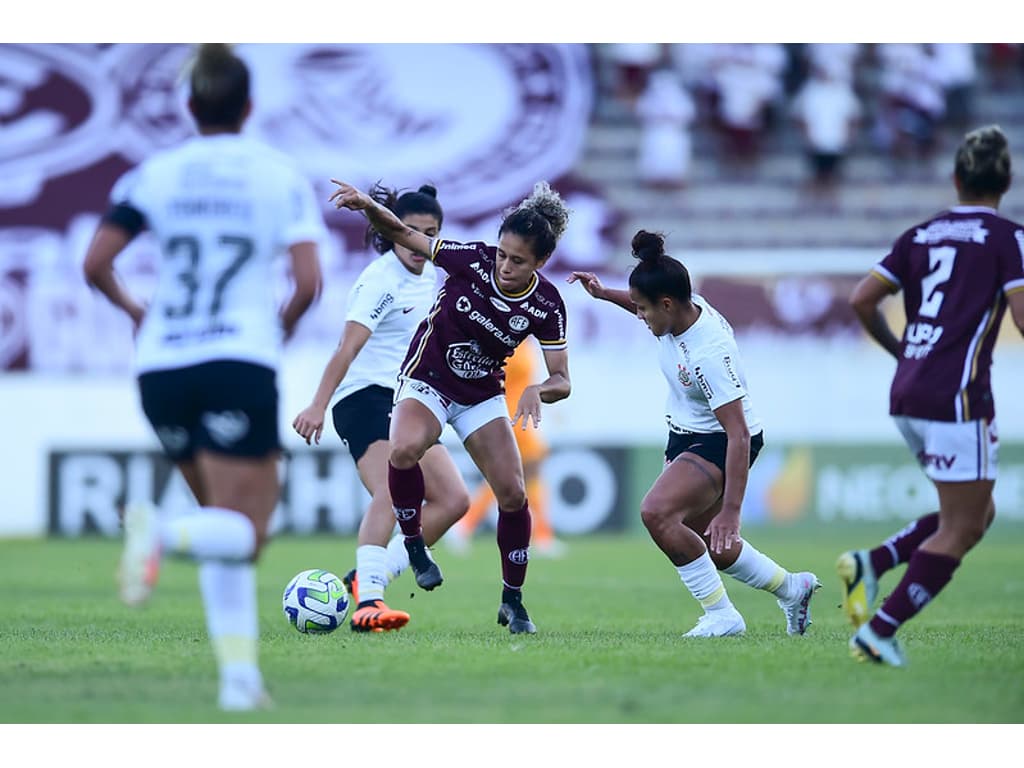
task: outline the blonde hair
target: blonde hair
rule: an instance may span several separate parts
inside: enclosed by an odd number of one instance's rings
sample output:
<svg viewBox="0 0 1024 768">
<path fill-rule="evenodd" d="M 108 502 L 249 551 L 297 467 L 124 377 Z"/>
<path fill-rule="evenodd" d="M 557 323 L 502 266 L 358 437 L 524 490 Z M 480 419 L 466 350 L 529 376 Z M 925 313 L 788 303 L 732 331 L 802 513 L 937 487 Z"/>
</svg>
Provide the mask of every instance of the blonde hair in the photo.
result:
<svg viewBox="0 0 1024 768">
<path fill-rule="evenodd" d="M 989 125 L 974 130 L 966 134 L 963 142 L 956 152 L 954 173 L 960 183 L 962 194 L 965 198 L 1000 196 L 1009 188 L 1011 177 L 1011 162 L 1007 138 L 998 125 Z"/>
</svg>

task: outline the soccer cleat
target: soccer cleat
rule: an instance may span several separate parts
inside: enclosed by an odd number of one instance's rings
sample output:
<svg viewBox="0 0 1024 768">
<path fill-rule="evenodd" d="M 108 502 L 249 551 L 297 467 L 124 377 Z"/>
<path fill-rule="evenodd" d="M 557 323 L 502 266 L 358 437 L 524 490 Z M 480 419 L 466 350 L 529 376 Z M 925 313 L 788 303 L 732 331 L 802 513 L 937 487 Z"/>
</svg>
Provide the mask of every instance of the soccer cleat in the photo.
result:
<svg viewBox="0 0 1024 768">
<path fill-rule="evenodd" d="M 406 625 L 410 619 L 410 615 L 403 611 L 391 609 L 381 600 L 373 600 L 359 606 L 352 616 L 350 623 L 352 632 L 378 632 L 388 630 L 396 630 Z"/>
<path fill-rule="evenodd" d="M 842 609 L 854 628 L 858 628 L 868 621 L 878 590 L 878 583 L 867 550 L 845 552 L 839 556 L 836 565 L 838 575 L 843 584 Z"/>
<path fill-rule="evenodd" d="M 273 702 L 269 695 L 262 686 L 254 687 L 237 682 L 224 682 L 220 688 L 218 702 L 219 708 L 224 711 L 242 712 L 247 711 L 268 710 L 273 708 Z"/>
<path fill-rule="evenodd" d="M 800 591 L 794 599 L 787 601 L 779 599 L 778 604 L 785 614 L 787 623 L 787 634 L 792 635 L 803 635 L 811 622 L 809 604 L 816 591 L 821 588 L 822 584 L 814 574 L 809 572 L 802 572 L 793 575 L 800 587 Z"/>
<path fill-rule="evenodd" d="M 523 633 L 532 634 L 536 633 L 536 628 L 522 602 L 521 592 L 517 590 L 507 590 L 503 590 L 502 602 L 499 608 L 497 619 L 498 624 L 502 626 L 508 626 L 510 633 L 515 634 Z"/>
<path fill-rule="evenodd" d="M 903 667 L 907 665 L 907 660 L 903 651 L 895 636 L 888 638 L 880 638 L 869 624 L 865 623 L 857 631 L 849 641 L 850 655 L 858 661 L 865 661 L 897 667 Z"/>
<path fill-rule="evenodd" d="M 414 573 L 417 584 L 426 591 L 430 591 L 441 585 L 443 578 L 440 568 L 433 560 L 427 548 L 421 535 L 411 537 L 405 537 L 404 543 L 410 559 L 410 565 Z"/>
<path fill-rule="evenodd" d="M 157 511 L 153 505 L 145 502 L 136 502 L 128 505 L 125 511 L 123 524 L 125 533 L 123 550 L 118 573 L 121 600 L 126 604 L 132 606 L 139 606 L 148 599 L 158 579 L 161 553 L 158 531 Z"/>
<path fill-rule="evenodd" d="M 733 608 L 707 612 L 699 618 L 698 623 L 688 632 L 682 637 L 715 637 L 736 636 L 744 634 L 746 629 L 745 621 L 738 611 Z"/>
<path fill-rule="evenodd" d="M 358 589 L 358 581 L 356 569 L 353 568 L 348 572 L 345 575 L 342 580 L 351 598 L 351 601 L 357 605 L 359 604 Z"/>
</svg>

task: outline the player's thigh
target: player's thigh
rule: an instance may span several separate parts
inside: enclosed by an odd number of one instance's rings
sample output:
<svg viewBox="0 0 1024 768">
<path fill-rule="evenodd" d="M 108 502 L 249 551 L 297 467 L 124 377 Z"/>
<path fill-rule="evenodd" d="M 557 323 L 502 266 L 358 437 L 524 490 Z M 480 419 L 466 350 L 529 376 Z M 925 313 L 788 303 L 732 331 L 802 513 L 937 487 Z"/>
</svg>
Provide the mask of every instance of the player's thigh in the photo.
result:
<svg viewBox="0 0 1024 768">
<path fill-rule="evenodd" d="M 380 386 L 372 385 L 352 393 L 335 404 L 332 409 L 332 420 L 338 436 L 347 447 L 353 459 L 360 468 L 360 476 L 368 490 L 373 493 L 361 467 L 363 458 L 373 446 L 377 446 L 374 453 L 379 453 L 380 449 L 379 443 L 384 442 L 384 461 L 381 466 L 386 472 L 387 450 L 394 394 L 394 390 Z M 373 467 L 372 460 L 368 466 Z"/>
<path fill-rule="evenodd" d="M 256 526 L 259 534 L 264 534 L 271 515 L 279 499 L 280 486 L 278 472 L 279 453 L 275 452 L 259 457 L 237 456 L 201 449 L 196 453 L 196 462 L 205 488 L 209 506 L 235 510 L 249 517 Z"/>
<path fill-rule="evenodd" d="M 979 531 L 984 531 L 989 522 L 990 510 L 993 505 L 992 493 L 994 488 L 994 480 L 977 480 L 965 482 L 935 482 L 940 505 L 940 525 Z"/>
<path fill-rule="evenodd" d="M 426 501 L 455 509 L 462 507 L 460 514 L 464 513 L 469 504 L 469 492 L 459 470 L 446 447 L 438 442 L 429 448 L 420 462 L 424 476 Z"/>
<path fill-rule="evenodd" d="M 431 387 L 416 380 L 406 380 L 400 385 L 392 411 L 389 438 L 392 456 L 415 462 L 422 458 L 427 449 L 439 439 L 444 425 L 448 421 L 444 398 Z"/>
<path fill-rule="evenodd" d="M 721 496 L 722 474 L 720 469 L 705 458 L 690 452 L 683 452 L 668 463 L 645 496 L 642 507 L 648 514 L 679 514 L 684 521 L 707 513 Z"/>
<path fill-rule="evenodd" d="M 495 418 L 481 426 L 469 435 L 464 442 L 465 447 L 500 502 L 504 498 L 523 494 L 525 484 L 521 459 L 509 419 L 505 418 Z"/>
<path fill-rule="evenodd" d="M 370 444 L 364 451 L 356 463 L 358 474 L 365 489 L 374 497 L 381 495 L 389 499 L 388 482 L 388 459 L 390 448 L 389 442 L 385 439 L 379 439 Z"/>
</svg>

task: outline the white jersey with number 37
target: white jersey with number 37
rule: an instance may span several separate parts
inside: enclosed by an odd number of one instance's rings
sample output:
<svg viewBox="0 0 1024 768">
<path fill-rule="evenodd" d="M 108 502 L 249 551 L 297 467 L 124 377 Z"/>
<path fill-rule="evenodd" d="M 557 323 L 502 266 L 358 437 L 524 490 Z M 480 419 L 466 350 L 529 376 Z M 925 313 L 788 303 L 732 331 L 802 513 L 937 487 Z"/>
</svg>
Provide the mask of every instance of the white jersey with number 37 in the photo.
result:
<svg viewBox="0 0 1024 768">
<path fill-rule="evenodd" d="M 277 367 L 282 337 L 276 302 L 274 260 L 298 242 L 322 242 L 326 230 L 310 184 L 284 155 L 259 142 L 235 133 L 195 138 L 156 155 L 123 176 L 114 186 L 110 202 L 137 209 L 158 241 L 161 255 L 157 285 L 137 337 L 136 368 L 139 373 L 228 359 Z"/>
</svg>

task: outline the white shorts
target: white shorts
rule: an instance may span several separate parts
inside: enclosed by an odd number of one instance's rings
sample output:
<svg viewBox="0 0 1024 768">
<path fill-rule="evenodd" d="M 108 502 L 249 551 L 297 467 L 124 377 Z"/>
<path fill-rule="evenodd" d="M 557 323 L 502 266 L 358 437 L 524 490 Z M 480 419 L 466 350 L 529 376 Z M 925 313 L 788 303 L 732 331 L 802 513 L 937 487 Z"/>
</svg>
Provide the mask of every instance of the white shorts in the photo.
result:
<svg viewBox="0 0 1024 768">
<path fill-rule="evenodd" d="M 941 422 L 903 416 L 893 416 L 894 420 L 910 449 L 929 478 L 941 482 L 963 482 L 996 479 L 998 460 L 998 438 L 995 425 L 983 419 L 965 422 Z"/>
<path fill-rule="evenodd" d="M 462 405 L 447 398 L 425 382 L 410 378 L 403 378 L 396 393 L 395 404 L 405 399 L 413 399 L 425 405 L 437 419 L 440 425 L 450 424 L 463 442 L 475 431 L 486 424 L 498 418 L 509 419 L 505 395 L 498 395 L 474 405 Z"/>
</svg>

